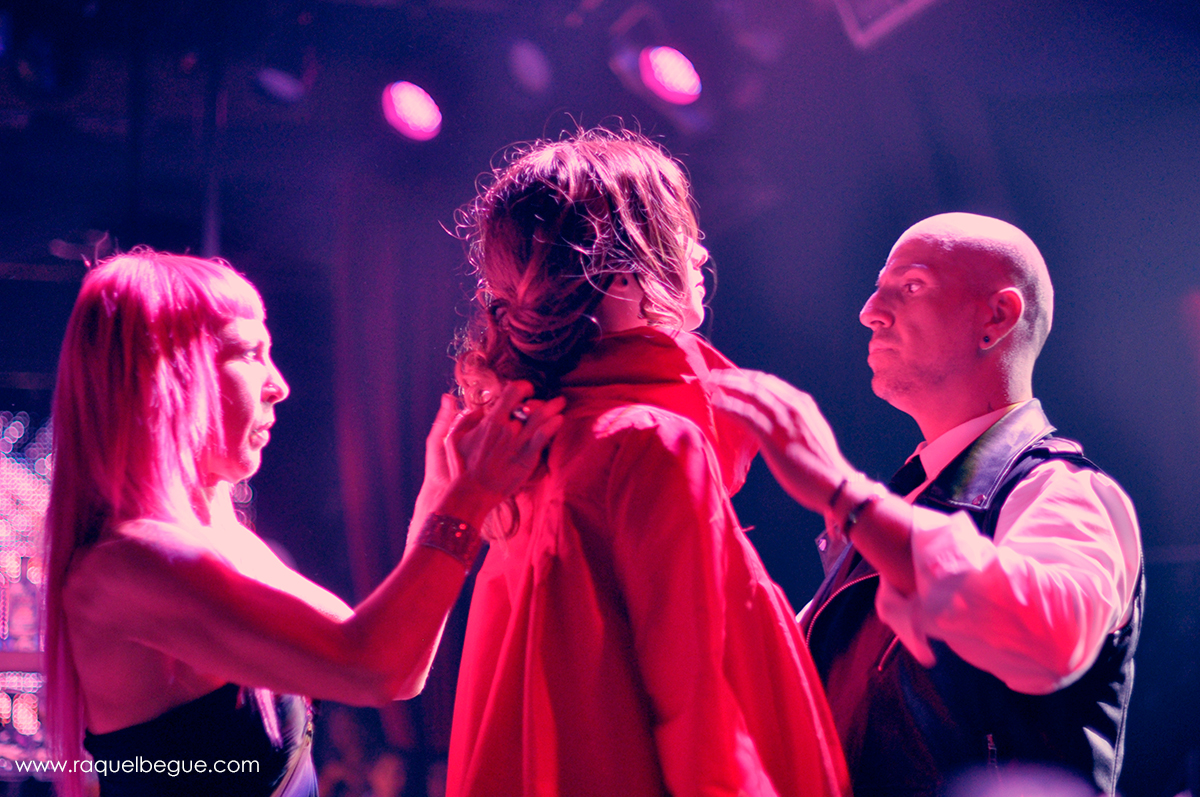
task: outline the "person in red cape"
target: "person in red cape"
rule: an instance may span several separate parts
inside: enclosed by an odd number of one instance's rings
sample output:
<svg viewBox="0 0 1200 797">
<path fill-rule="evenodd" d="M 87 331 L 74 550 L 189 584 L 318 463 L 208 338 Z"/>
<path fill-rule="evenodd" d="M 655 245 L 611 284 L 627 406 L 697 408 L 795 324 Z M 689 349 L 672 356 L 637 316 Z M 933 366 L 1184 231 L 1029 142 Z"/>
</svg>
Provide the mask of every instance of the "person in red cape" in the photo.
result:
<svg viewBox="0 0 1200 797">
<path fill-rule="evenodd" d="M 486 405 L 510 380 L 529 380 L 539 398 L 566 397 L 565 418 L 541 470 L 484 528 L 492 543 L 474 589 L 457 693 L 449 756 L 449 797 L 488 795 L 764 795 L 830 797 L 849 793 L 847 772 L 827 704 L 787 599 L 767 574 L 729 504 L 758 447 L 735 423 L 714 415 L 704 378 L 711 369 L 730 367 L 727 359 L 692 332 L 704 318 L 703 249 L 686 178 L 678 164 L 650 141 L 629 132 L 593 130 L 557 142 L 539 142 L 514 154 L 466 212 L 464 220 L 478 282 L 473 317 L 462 338 L 456 374 L 468 405 Z"/>
</svg>

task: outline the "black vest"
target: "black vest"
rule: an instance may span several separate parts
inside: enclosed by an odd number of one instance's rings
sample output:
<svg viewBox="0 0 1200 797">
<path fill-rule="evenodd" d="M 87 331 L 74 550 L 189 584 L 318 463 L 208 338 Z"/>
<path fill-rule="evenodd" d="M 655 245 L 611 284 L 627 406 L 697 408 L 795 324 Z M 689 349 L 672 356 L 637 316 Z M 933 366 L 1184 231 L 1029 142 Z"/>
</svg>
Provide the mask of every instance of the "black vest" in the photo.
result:
<svg viewBox="0 0 1200 797">
<path fill-rule="evenodd" d="M 1126 717 L 1133 680 L 1133 657 L 1141 625 L 1143 578 L 1140 574 L 1130 621 L 1107 638 L 1095 663 L 1077 682 L 1049 695 L 1026 695 L 1007 688 L 999 679 L 965 662 L 940 641 L 930 640 L 938 662 L 930 669 L 919 664 L 878 617 L 873 606 L 879 575 L 851 546 L 846 548 L 817 592 L 804 629 L 841 735 L 856 797 L 932 797 L 954 773 L 975 766 L 1001 766 L 1007 762 L 1048 763 L 1067 768 L 1094 782 L 1104 795 L 1114 795 L 1122 763 Z M 915 502 L 944 512 L 967 511 L 983 534 L 993 537 L 1000 509 L 1010 492 L 1035 466 L 1051 459 L 1063 459 L 1083 468 L 1099 470 L 1073 441 L 1056 438 L 1037 401 L 1032 401 L 1004 417 L 947 466 Z"/>
</svg>

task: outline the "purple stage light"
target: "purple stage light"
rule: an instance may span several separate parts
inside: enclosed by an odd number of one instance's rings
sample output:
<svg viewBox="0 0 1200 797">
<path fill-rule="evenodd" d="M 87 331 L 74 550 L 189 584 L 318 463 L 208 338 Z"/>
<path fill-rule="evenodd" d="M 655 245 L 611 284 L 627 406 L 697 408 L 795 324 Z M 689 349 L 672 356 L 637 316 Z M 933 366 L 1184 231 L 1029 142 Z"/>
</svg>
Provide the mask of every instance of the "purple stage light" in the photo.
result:
<svg viewBox="0 0 1200 797">
<path fill-rule="evenodd" d="M 264 67 L 258 71 L 256 77 L 259 87 L 272 98 L 288 105 L 299 103 L 306 96 L 307 88 L 303 79 L 277 67 Z"/>
<path fill-rule="evenodd" d="M 640 76 L 645 86 L 658 97 L 670 103 L 678 105 L 686 105 L 696 101 L 700 96 L 702 88 L 700 77 L 689 59 L 676 49 L 664 46 L 646 48 L 641 51 L 638 62 Z"/>
<path fill-rule="evenodd" d="M 551 86 L 553 75 L 551 64 L 544 52 L 534 43 L 520 38 L 510 45 L 508 56 L 508 65 L 510 73 L 514 79 L 523 90 L 532 95 L 543 95 Z"/>
<path fill-rule="evenodd" d="M 389 85 L 384 90 L 382 98 L 383 112 L 389 124 L 406 137 L 418 141 L 426 141 L 435 137 L 441 129 L 442 115 L 436 103 L 425 90 L 407 81 L 400 81 Z"/>
</svg>

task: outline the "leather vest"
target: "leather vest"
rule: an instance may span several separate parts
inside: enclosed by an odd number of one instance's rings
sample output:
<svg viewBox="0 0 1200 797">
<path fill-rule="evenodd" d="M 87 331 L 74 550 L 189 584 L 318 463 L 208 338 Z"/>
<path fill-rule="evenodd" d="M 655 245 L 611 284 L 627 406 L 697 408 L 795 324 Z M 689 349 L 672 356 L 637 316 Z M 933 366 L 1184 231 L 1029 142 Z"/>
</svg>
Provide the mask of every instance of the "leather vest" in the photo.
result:
<svg viewBox="0 0 1200 797">
<path fill-rule="evenodd" d="M 941 641 L 929 640 L 938 661 L 932 669 L 921 666 L 875 613 L 874 602 L 879 575 L 851 546 L 847 546 L 818 590 L 804 628 L 815 663 L 824 682 L 845 751 L 856 796 L 931 797 L 955 773 L 979 765 L 1000 768 L 1008 762 L 1047 763 L 1067 768 L 1092 781 L 1104 795 L 1114 795 L 1122 761 L 1127 710 L 1133 681 L 1133 657 L 1141 626 L 1144 576 L 1140 573 L 1129 623 L 1108 636 L 1094 665 L 1076 682 L 1047 696 L 1015 693 L 995 677 L 963 661 Z M 1097 470 L 1074 441 L 1051 437 L 1053 430 L 1036 399 L 1008 414 L 952 461 L 915 502 L 944 512 L 967 511 L 983 534 L 993 537 L 1001 507 L 1013 488 L 1036 466 L 1051 459 L 1064 459 L 1082 468 Z"/>
</svg>

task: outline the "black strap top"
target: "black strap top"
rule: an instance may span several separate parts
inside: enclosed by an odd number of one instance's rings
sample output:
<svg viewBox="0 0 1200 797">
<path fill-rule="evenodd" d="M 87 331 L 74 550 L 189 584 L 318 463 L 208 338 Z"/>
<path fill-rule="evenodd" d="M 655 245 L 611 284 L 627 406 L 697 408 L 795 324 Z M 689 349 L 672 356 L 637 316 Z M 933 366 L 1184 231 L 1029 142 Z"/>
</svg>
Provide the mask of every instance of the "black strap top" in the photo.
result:
<svg viewBox="0 0 1200 797">
<path fill-rule="evenodd" d="M 267 723 L 276 723 L 283 743 L 276 747 L 268 734 L 253 691 L 230 683 L 146 722 L 104 734 L 86 734 L 84 745 L 93 758 L 103 797 L 150 797 L 154 795 L 227 795 L 231 797 L 316 797 L 316 781 L 311 759 L 311 707 L 305 699 L 290 695 L 276 695 L 267 703 L 276 713 Z"/>
</svg>

